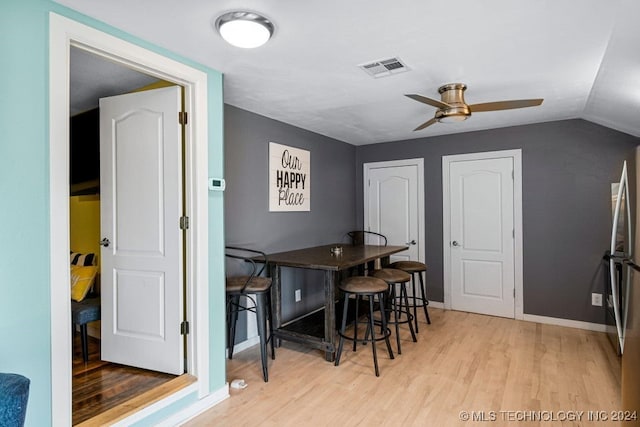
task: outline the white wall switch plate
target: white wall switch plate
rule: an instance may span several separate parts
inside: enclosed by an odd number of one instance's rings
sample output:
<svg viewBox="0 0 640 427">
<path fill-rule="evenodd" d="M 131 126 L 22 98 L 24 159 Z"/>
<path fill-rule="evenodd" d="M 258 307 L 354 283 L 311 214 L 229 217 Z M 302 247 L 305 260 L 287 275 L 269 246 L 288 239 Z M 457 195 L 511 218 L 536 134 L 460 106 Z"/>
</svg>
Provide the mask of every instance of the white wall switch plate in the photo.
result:
<svg viewBox="0 0 640 427">
<path fill-rule="evenodd" d="M 602 298 L 602 294 L 598 293 L 592 293 L 592 305 L 595 306 L 602 306 L 603 303 Z"/>
<path fill-rule="evenodd" d="M 300 302 L 301 300 L 301 291 L 302 290 L 298 289 L 296 290 L 295 291 L 295 302 Z"/>
</svg>

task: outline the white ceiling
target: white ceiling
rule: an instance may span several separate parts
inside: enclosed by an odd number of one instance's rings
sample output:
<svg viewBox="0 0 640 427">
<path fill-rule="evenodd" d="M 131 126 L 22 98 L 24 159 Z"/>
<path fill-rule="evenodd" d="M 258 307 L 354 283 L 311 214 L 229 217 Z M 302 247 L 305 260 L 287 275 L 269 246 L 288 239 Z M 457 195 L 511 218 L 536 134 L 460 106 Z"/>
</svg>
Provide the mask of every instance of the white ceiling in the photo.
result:
<svg viewBox="0 0 640 427">
<path fill-rule="evenodd" d="M 640 137 L 640 51 L 640 26 L 635 22 L 640 15 L 640 2 L 629 0 L 459 0 L 452 2 L 429 0 L 282 0 L 265 2 L 260 0 L 192 0 L 188 1 L 150 0 L 58 0 L 58 2 L 224 73 L 224 102 L 238 107 L 355 145 L 357 145 L 581 117 Z M 438 99 L 437 87 L 450 82 L 467 83 L 466 100 L 469 104 L 509 99 L 545 98 L 541 107 L 477 113 L 464 122 L 449 124 L 438 123 L 418 133 L 411 130 L 433 116 L 435 109 L 402 96 L 411 92 Z M 214 30 L 211 23 L 224 12 L 239 9 L 258 11 L 273 21 L 276 27 L 274 37 L 260 49 L 246 50 L 227 45 Z M 401 58 L 411 71 L 377 79 L 366 74 L 357 65 L 394 56 Z"/>
</svg>

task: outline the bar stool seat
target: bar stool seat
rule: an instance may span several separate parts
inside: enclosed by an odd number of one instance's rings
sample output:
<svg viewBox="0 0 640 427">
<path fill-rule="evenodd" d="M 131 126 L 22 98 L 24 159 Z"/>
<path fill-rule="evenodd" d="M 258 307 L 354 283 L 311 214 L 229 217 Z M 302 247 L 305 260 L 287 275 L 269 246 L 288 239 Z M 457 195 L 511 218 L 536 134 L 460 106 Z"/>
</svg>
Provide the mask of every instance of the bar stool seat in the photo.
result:
<svg viewBox="0 0 640 427">
<path fill-rule="evenodd" d="M 382 268 L 384 269 L 375 270 L 373 273 L 373 277 L 379 278 L 383 280 L 389 284 L 394 283 L 405 283 L 410 281 L 411 277 L 408 273 L 399 269 L 395 268 Z"/>
<path fill-rule="evenodd" d="M 389 319 L 387 323 L 395 325 L 398 354 L 401 354 L 401 349 L 399 329 L 399 324 L 407 323 L 410 330 L 413 342 L 418 342 L 413 327 L 413 316 L 410 311 L 407 295 L 406 285 L 411 279 L 411 275 L 408 273 L 399 269 L 391 268 L 383 268 L 373 272 L 372 276 L 384 280 L 388 285 L 389 300 L 390 302 L 389 309 L 394 315 L 394 320 Z M 399 285 L 400 291 L 399 295 L 396 294 L 396 285 Z"/>
<path fill-rule="evenodd" d="M 246 283 L 246 287 L 244 290 L 247 293 L 264 292 L 270 290 L 272 281 L 271 278 L 265 277 L 235 276 L 237 277 L 230 277 L 226 279 L 226 291 L 229 293 L 241 292 Z"/>
<path fill-rule="evenodd" d="M 415 261 L 398 261 L 389 265 L 389 268 L 399 269 L 409 273 L 426 271 L 426 266 L 424 263 Z"/>
<path fill-rule="evenodd" d="M 384 312 L 384 297 L 388 290 L 388 284 L 383 280 L 369 276 L 352 276 L 342 281 L 338 287 L 344 294 L 343 311 L 341 327 L 338 333 L 340 337 L 338 348 L 336 353 L 335 366 L 339 366 L 341 356 L 345 339 L 353 341 L 353 351 L 356 351 L 356 344 L 371 342 L 372 351 L 376 376 L 379 376 L 379 370 L 377 358 L 376 341 L 383 340 L 385 341 L 390 360 L 394 358 L 389 339 L 390 331 L 387 327 Z M 367 331 L 363 339 L 358 339 L 357 333 L 359 321 L 359 317 L 358 302 L 364 298 L 368 299 L 369 310 L 367 314 Z M 355 296 L 355 315 L 353 323 L 354 332 L 352 337 L 345 333 L 349 308 L 349 301 L 351 295 Z M 374 300 L 377 295 L 381 312 L 382 336 L 376 338 L 373 317 L 374 311 Z M 369 340 L 369 331 L 372 337 Z"/>
<path fill-rule="evenodd" d="M 426 278 L 423 280 L 422 272 L 426 275 L 427 267 L 425 263 L 414 261 L 398 261 L 391 264 L 389 267 L 399 269 L 411 274 L 413 313 L 416 333 L 419 332 L 417 316 L 417 307 L 421 305 L 424 311 L 427 324 L 431 324 L 427 306 L 429 303 L 426 294 L 425 284 Z M 416 286 L 415 275 L 418 275 L 420 283 L 420 296 L 416 296 Z"/>
</svg>

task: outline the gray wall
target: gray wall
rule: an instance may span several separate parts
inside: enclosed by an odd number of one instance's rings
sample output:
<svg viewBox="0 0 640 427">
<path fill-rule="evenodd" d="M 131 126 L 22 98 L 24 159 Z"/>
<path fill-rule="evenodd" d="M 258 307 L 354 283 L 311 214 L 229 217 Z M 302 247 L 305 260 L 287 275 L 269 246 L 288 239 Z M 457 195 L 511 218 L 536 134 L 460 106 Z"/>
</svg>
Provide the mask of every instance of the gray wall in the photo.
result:
<svg viewBox="0 0 640 427">
<path fill-rule="evenodd" d="M 623 161 L 629 160 L 632 184 L 635 176 L 634 149 L 640 139 L 582 120 L 571 120 L 355 147 L 333 139 L 227 105 L 225 109 L 225 231 L 227 243 L 275 252 L 339 241 L 346 231 L 362 227 L 363 210 L 362 163 L 412 158 L 425 158 L 425 244 L 430 300 L 443 301 L 442 255 L 442 184 L 441 157 L 445 155 L 520 148 L 523 155 L 524 313 L 603 323 L 603 310 L 591 305 L 591 292 L 604 292 L 601 256 L 609 244 L 611 217 L 610 204 L 610 183 L 618 181 Z M 272 213 L 268 211 L 268 145 L 270 141 L 311 151 L 311 212 Z M 284 271 L 283 314 L 290 319 L 323 303 L 322 277 L 314 272 Z M 295 304 L 293 295 L 296 288 L 302 288 L 303 301 Z"/>
<path fill-rule="evenodd" d="M 634 182 L 635 171 L 634 148 L 640 143 L 640 139 L 582 120 L 562 121 L 364 146 L 356 147 L 356 205 L 358 226 L 363 227 L 363 197 L 362 172 L 364 163 L 412 158 L 424 158 L 425 170 L 425 258 L 428 265 L 428 297 L 436 301 L 443 301 L 442 199 L 442 173 L 441 158 L 445 155 L 522 148 L 523 178 L 524 313 L 599 323 L 604 323 L 603 309 L 591 306 L 591 292 L 602 293 L 604 285 L 601 258 L 609 243 L 612 216 L 610 202 L 611 183 L 619 181 L 623 160 L 630 162 L 630 182 Z"/>
<path fill-rule="evenodd" d="M 226 181 L 225 202 L 225 240 L 228 245 L 238 245 L 261 250 L 270 253 L 338 242 L 346 232 L 353 229 L 356 223 L 355 170 L 355 147 L 345 143 L 243 110 L 225 104 L 225 177 Z M 311 151 L 311 212 L 268 212 L 268 155 L 269 141 Z M 315 272 L 304 272 L 289 270 L 283 272 L 283 316 L 288 319 L 323 304 L 324 299 L 322 275 Z M 294 303 L 294 290 L 301 287 L 303 301 Z M 239 333 L 238 342 L 244 338 Z"/>
</svg>

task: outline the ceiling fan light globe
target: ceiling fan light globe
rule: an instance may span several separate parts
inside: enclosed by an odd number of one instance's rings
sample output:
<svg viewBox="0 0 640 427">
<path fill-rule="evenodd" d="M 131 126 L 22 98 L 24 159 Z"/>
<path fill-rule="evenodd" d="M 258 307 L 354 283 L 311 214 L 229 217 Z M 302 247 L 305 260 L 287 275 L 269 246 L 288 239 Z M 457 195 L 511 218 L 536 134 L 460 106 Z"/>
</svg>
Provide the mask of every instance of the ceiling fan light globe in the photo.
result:
<svg viewBox="0 0 640 427">
<path fill-rule="evenodd" d="M 440 123 L 450 123 L 461 122 L 467 119 L 469 117 L 466 115 L 461 114 L 459 115 L 448 115 L 440 117 L 439 120 Z"/>
</svg>

